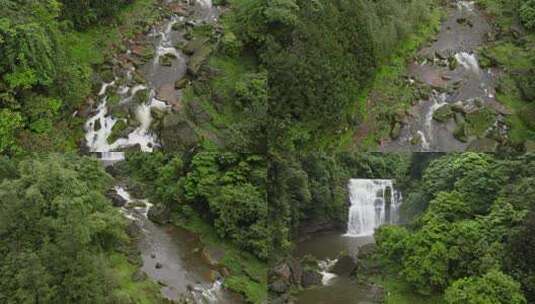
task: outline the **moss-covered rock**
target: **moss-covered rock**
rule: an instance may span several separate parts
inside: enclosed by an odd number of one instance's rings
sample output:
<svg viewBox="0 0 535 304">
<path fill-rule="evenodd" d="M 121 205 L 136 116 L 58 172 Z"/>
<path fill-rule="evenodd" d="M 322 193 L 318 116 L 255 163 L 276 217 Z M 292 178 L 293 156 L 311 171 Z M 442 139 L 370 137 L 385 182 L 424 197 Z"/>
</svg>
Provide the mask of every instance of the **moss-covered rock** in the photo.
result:
<svg viewBox="0 0 535 304">
<path fill-rule="evenodd" d="M 198 75 L 200 68 L 203 64 L 208 58 L 212 51 L 212 50 L 211 46 L 207 45 L 205 45 L 202 47 L 193 54 L 188 62 L 187 71 L 188 74 L 194 77 Z"/>
<path fill-rule="evenodd" d="M 166 54 L 160 56 L 159 59 L 159 64 L 162 66 L 172 66 L 172 63 L 175 58 L 176 60 L 176 56 L 174 54 L 170 53 L 166 53 Z"/>
<path fill-rule="evenodd" d="M 183 89 L 189 84 L 190 80 L 184 77 L 176 81 L 174 85 L 175 89 Z"/>
<path fill-rule="evenodd" d="M 125 131 L 128 127 L 128 125 L 125 120 L 121 119 L 114 124 L 112 131 L 109 137 L 108 138 L 108 142 L 111 143 L 115 142 L 118 139 L 124 136 L 125 136 Z"/>
<path fill-rule="evenodd" d="M 497 150 L 498 146 L 499 145 L 497 141 L 489 138 L 482 138 L 475 140 L 470 143 L 467 149 L 467 151 L 480 152 L 494 152 Z"/>
<path fill-rule="evenodd" d="M 418 145 L 422 143 L 423 141 L 422 135 L 419 133 L 414 133 L 412 136 L 410 141 L 411 145 Z"/>
<path fill-rule="evenodd" d="M 481 108 L 466 114 L 466 127 L 465 131 L 467 136 L 474 136 L 478 138 L 482 138 L 490 127 L 492 127 L 496 120 L 496 113 L 488 107 L 483 107 Z"/>
<path fill-rule="evenodd" d="M 133 97 L 132 98 L 133 102 L 137 104 L 147 103 L 149 96 L 150 93 L 148 89 L 143 89 L 138 91 L 137 91 Z"/>
<path fill-rule="evenodd" d="M 457 124 L 457 125 L 453 133 L 453 136 L 458 140 L 466 143 L 468 140 L 465 130 L 466 124 L 463 120 L 463 122 Z"/>
<path fill-rule="evenodd" d="M 452 109 L 451 105 L 447 104 L 442 106 L 433 112 L 433 119 L 439 122 L 445 122 L 449 120 L 449 119 L 453 117 L 454 113 L 452 110 Z"/>
<path fill-rule="evenodd" d="M 396 122 L 393 127 L 390 133 L 391 138 L 394 140 L 398 139 L 400 137 L 401 133 L 401 124 L 398 122 Z"/>
<path fill-rule="evenodd" d="M 184 54 L 188 55 L 192 55 L 197 52 L 207 44 L 209 40 L 209 38 L 205 37 L 198 37 L 194 39 L 185 44 L 183 48 L 183 50 Z"/>
</svg>

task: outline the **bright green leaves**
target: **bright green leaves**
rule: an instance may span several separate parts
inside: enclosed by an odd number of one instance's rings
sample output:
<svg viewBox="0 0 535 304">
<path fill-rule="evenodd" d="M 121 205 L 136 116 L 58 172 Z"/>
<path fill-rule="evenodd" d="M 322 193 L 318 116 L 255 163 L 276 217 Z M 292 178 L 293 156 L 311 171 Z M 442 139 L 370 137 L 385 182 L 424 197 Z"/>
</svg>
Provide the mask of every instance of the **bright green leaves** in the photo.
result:
<svg viewBox="0 0 535 304">
<path fill-rule="evenodd" d="M 17 131 L 23 127 L 23 121 L 21 116 L 18 112 L 14 112 L 8 109 L 0 109 L 0 152 L 3 153 L 14 150 L 15 148 L 15 135 Z"/>
<path fill-rule="evenodd" d="M 480 277 L 475 278 L 473 277 L 461 279 L 453 283 L 451 287 L 446 290 L 446 295 L 445 299 L 448 304 L 525 304 L 526 300 L 522 294 L 519 284 L 510 277 L 497 270 L 493 270 Z"/>
</svg>

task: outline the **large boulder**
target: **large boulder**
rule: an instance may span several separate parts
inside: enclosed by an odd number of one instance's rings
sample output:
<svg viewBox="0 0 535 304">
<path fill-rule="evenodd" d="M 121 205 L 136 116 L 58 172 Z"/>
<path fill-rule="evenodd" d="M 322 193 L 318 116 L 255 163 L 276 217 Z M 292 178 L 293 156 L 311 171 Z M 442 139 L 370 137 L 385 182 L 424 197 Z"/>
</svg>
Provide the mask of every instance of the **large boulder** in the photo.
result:
<svg viewBox="0 0 535 304">
<path fill-rule="evenodd" d="M 322 275 L 318 272 L 314 270 L 305 270 L 302 275 L 302 279 L 301 280 L 303 288 L 307 288 L 313 286 L 317 286 L 322 284 Z"/>
<path fill-rule="evenodd" d="M 114 189 L 111 189 L 106 192 L 106 196 L 111 200 L 113 205 L 116 207 L 122 207 L 126 205 L 127 204 L 127 200 L 118 194 Z"/>
<path fill-rule="evenodd" d="M 287 263 L 283 263 L 278 265 L 273 268 L 273 274 L 279 278 L 287 282 L 290 281 L 291 273 L 292 275 L 291 270 L 288 264 Z"/>
<path fill-rule="evenodd" d="M 488 138 L 483 138 L 472 141 L 468 146 L 467 151 L 480 152 L 496 152 L 497 148 L 498 148 L 499 144 L 496 140 Z"/>
<path fill-rule="evenodd" d="M 289 289 L 290 287 L 288 283 L 283 281 L 279 279 L 274 281 L 269 284 L 269 289 L 270 291 L 275 293 L 280 294 L 286 293 Z"/>
<path fill-rule="evenodd" d="M 198 37 L 188 42 L 182 49 L 183 53 L 190 56 L 197 52 L 207 44 L 209 40 L 209 38 L 205 37 Z"/>
<path fill-rule="evenodd" d="M 331 268 L 330 272 L 339 275 L 348 276 L 355 272 L 357 265 L 356 259 L 354 257 L 347 255 L 341 255 L 338 259 L 334 266 Z"/>
<path fill-rule="evenodd" d="M 204 45 L 204 46 L 194 53 L 190 58 L 187 65 L 187 73 L 193 77 L 196 77 L 198 74 L 200 69 L 203 64 L 208 58 L 212 51 L 212 47 L 208 45 Z"/>
<path fill-rule="evenodd" d="M 173 113 L 165 116 L 162 122 L 162 125 L 159 133 L 164 149 L 171 151 L 189 150 L 191 148 L 195 146 L 199 139 L 193 126 L 186 120 L 182 114 L 178 113 Z"/>
<path fill-rule="evenodd" d="M 171 211 L 169 207 L 162 205 L 155 205 L 149 209 L 147 216 L 152 221 L 159 224 L 165 224 L 170 222 L 170 219 Z"/>
<path fill-rule="evenodd" d="M 448 104 L 442 106 L 433 112 L 433 119 L 439 122 L 445 122 L 452 118 L 454 114 L 452 110 L 452 107 Z"/>
</svg>

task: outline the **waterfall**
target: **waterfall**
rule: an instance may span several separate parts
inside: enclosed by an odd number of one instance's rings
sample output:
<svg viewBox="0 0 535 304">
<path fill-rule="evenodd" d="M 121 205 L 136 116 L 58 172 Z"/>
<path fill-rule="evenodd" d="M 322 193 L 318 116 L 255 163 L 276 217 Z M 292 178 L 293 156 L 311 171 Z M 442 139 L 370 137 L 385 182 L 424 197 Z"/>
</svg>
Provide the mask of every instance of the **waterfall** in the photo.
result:
<svg viewBox="0 0 535 304">
<path fill-rule="evenodd" d="M 401 201 L 401 197 L 400 193 L 395 191 L 392 180 L 380 179 L 351 179 L 348 186 L 350 194 L 350 199 L 351 205 L 349 212 L 347 231 L 346 236 L 368 236 L 373 235 L 375 229 L 383 224 L 390 224 L 398 222 L 398 211 Z"/>
</svg>

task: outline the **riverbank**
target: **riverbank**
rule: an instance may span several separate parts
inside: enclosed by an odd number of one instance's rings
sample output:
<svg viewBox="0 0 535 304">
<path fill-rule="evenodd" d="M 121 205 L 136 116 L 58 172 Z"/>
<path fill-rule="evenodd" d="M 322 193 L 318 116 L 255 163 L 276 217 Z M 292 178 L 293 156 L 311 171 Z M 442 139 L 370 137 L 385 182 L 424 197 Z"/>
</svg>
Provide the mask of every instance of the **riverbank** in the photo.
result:
<svg viewBox="0 0 535 304">
<path fill-rule="evenodd" d="M 392 57 L 379 69 L 372 82 L 358 97 L 356 105 L 353 109 L 358 109 L 357 116 L 361 122 L 356 130 L 346 136 L 345 142 L 360 151 L 375 151 L 381 142 L 382 138 L 389 136 L 392 130 L 392 118 L 401 115 L 413 104 L 414 98 L 421 94 L 418 88 L 407 86 L 406 81 L 408 72 L 407 67 L 411 59 L 420 47 L 431 40 L 438 33 L 442 20 L 445 16 L 441 6 L 436 6 L 427 23 L 421 26 L 417 32 L 409 36 L 400 46 Z"/>
<path fill-rule="evenodd" d="M 382 69 L 370 90 L 361 97 L 361 108 L 368 109 L 361 115 L 363 122 L 353 136 L 354 148 L 362 150 L 399 151 L 462 151 L 466 150 L 481 151 L 524 151 L 532 146 L 533 134 L 531 123 L 532 105 L 529 101 L 533 90 L 529 80 L 531 62 L 529 50 L 533 48 L 533 35 L 522 29 L 515 17 L 511 4 L 499 4 L 493 1 L 480 1 L 476 4 L 468 1 L 458 1 L 444 4 L 445 12 L 441 20 L 435 18 L 435 27 L 441 30 L 428 32 L 427 43 L 421 43 L 419 47 L 411 49 L 386 69 Z"/>
<path fill-rule="evenodd" d="M 492 0 L 476 0 L 478 4 L 488 16 L 497 33 L 496 40 L 491 43 L 481 50 L 482 62 L 482 67 L 496 67 L 503 71 L 498 79 L 497 92 L 497 99 L 512 111 L 512 115 L 507 117 L 507 122 L 510 129 L 508 133 L 512 146 L 520 150 L 533 151 L 535 147 L 535 104 L 531 101 L 535 100 L 535 75 L 533 71 L 535 67 L 534 55 L 535 49 L 535 31 L 526 29 L 521 25 L 518 14 L 518 8 L 515 1 L 503 2 Z"/>
<path fill-rule="evenodd" d="M 171 218 L 172 224 L 181 227 L 198 235 L 200 241 L 204 247 L 209 249 L 204 254 L 206 259 L 212 264 L 221 268 L 224 275 L 224 279 L 223 286 L 234 292 L 242 295 L 247 303 L 265 303 L 267 296 L 266 285 L 267 287 L 267 265 L 252 255 L 221 239 L 217 235 L 213 227 L 197 216 L 186 219 L 182 218 L 177 214 Z M 214 253 L 213 256 L 210 252 Z"/>
</svg>

